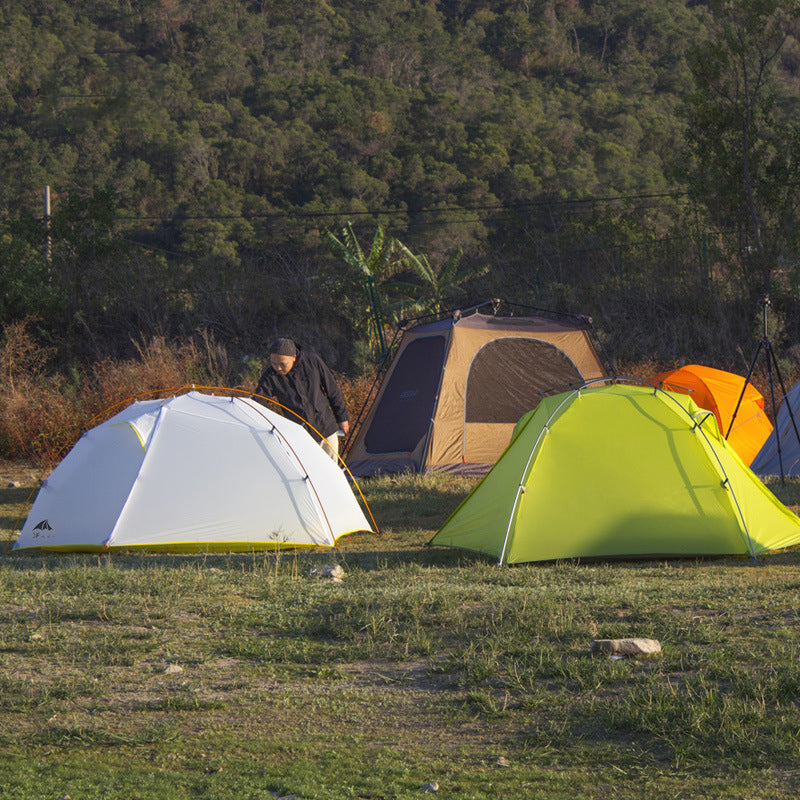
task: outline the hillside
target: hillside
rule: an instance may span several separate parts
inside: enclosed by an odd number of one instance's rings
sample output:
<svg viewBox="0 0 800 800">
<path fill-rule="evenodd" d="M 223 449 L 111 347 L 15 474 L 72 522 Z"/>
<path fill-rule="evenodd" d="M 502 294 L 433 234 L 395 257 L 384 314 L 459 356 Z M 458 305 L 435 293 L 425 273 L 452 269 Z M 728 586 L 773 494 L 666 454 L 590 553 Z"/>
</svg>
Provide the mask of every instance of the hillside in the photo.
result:
<svg viewBox="0 0 800 800">
<path fill-rule="evenodd" d="M 319 234 L 350 222 L 367 245 L 378 225 L 435 264 L 463 252 L 463 268 L 487 267 L 452 303 L 498 296 L 593 315 L 614 351 L 627 358 L 650 355 L 678 359 L 698 348 L 729 362 L 751 333 L 764 268 L 735 263 L 743 249 L 759 245 L 719 176 L 700 169 L 707 141 L 686 134 L 712 105 L 691 96 L 698 89 L 696 49 L 724 41 L 717 3 L 629 0 L 612 5 L 564 0 L 544 3 L 457 1 L 191 3 L 186 0 L 91 4 L 54 0 L 27 4 L 1 3 L 0 94 L 3 235 L 0 250 L 1 322 L 35 314 L 59 337 L 66 361 L 129 353 L 131 336 L 210 329 L 241 352 L 253 351 L 280 328 L 291 324 L 341 368 L 353 365 L 353 342 L 363 337 L 354 298 Z M 779 132 L 798 108 L 800 51 L 786 4 L 736 2 L 752 16 L 733 20 L 745 32 L 778 17 L 785 36 L 770 67 L 769 117 L 758 131 L 759 153 L 774 152 Z M 761 160 L 773 183 L 750 187 L 776 207 L 759 218 L 764 231 L 791 222 L 791 198 L 774 191 L 776 160 Z M 768 255 L 776 305 L 791 309 L 792 275 L 784 275 L 790 244 L 784 235 Z M 46 232 L 41 222 L 44 186 L 52 191 L 52 224 Z M 780 334 L 793 335 L 798 320 L 780 318 Z"/>
</svg>

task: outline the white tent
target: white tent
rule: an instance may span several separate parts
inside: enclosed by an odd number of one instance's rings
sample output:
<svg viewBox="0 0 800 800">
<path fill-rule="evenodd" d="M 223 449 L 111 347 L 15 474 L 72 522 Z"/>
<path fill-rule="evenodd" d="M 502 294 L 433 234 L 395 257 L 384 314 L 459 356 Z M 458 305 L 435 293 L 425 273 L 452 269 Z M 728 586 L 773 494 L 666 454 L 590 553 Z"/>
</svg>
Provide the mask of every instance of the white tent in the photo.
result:
<svg viewBox="0 0 800 800">
<path fill-rule="evenodd" d="M 343 473 L 300 424 L 285 419 L 249 398 L 212 396 L 194 391 L 168 399 L 136 402 L 107 421 L 86 432 L 42 486 L 13 549 L 33 548 L 74 551 L 130 549 L 193 551 L 225 551 L 304 546 L 333 546 L 338 538 L 350 532 L 372 530 Z"/>
</svg>

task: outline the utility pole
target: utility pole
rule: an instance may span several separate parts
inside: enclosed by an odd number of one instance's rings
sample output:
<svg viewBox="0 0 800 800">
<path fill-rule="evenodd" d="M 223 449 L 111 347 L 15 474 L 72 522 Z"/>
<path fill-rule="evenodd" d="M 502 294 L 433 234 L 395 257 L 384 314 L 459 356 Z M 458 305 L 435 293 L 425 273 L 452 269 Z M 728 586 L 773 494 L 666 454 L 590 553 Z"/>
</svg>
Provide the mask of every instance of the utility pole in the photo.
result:
<svg viewBox="0 0 800 800">
<path fill-rule="evenodd" d="M 44 191 L 44 219 L 46 232 L 45 255 L 47 262 L 50 263 L 52 254 L 51 249 L 50 224 L 51 215 L 50 186 L 46 185 Z"/>
</svg>

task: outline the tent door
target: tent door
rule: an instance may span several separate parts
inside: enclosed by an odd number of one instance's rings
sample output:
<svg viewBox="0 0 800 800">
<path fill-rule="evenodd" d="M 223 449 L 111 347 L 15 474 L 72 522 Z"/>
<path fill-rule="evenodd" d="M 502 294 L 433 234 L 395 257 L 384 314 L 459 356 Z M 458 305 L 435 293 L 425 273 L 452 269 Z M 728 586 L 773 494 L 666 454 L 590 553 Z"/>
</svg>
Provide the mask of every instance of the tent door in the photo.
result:
<svg viewBox="0 0 800 800">
<path fill-rule="evenodd" d="M 556 390 L 562 391 L 583 384 L 583 378 L 574 363 L 561 349 L 546 341 L 527 337 L 506 337 L 493 340 L 482 347 L 473 358 L 466 381 L 463 447 L 463 459 L 465 463 L 494 463 L 510 441 L 514 426 L 523 415 L 538 405 L 544 394 Z"/>
<path fill-rule="evenodd" d="M 409 344 L 400 355 L 383 392 L 364 439 L 365 450 L 370 454 L 406 453 L 413 452 L 428 433 L 444 361 L 446 338 L 442 334 L 417 339 Z"/>
</svg>

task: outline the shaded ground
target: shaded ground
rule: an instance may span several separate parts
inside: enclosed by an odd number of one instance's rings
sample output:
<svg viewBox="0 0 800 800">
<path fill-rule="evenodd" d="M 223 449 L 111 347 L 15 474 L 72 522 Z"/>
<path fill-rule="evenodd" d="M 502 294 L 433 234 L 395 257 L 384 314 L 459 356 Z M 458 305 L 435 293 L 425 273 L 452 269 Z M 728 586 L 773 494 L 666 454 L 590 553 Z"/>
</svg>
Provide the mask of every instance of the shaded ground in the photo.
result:
<svg viewBox="0 0 800 800">
<path fill-rule="evenodd" d="M 0 459 L 0 489 L 9 488 L 9 483 L 19 483 L 24 487 L 36 487 L 39 481 L 48 475 L 50 470 L 44 470 L 32 462 L 23 462 L 11 461 Z"/>
</svg>

